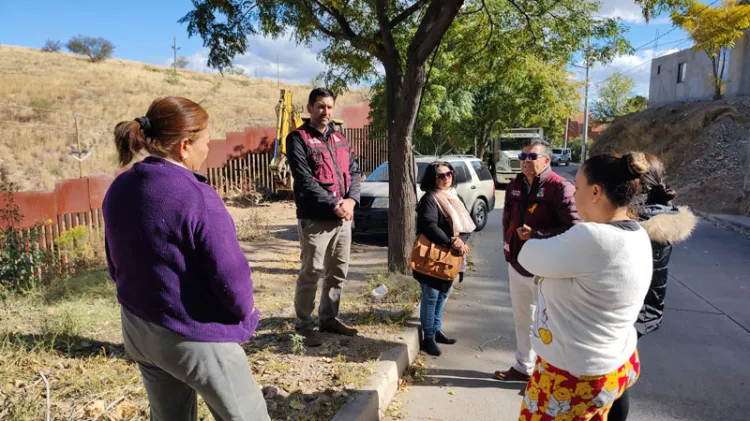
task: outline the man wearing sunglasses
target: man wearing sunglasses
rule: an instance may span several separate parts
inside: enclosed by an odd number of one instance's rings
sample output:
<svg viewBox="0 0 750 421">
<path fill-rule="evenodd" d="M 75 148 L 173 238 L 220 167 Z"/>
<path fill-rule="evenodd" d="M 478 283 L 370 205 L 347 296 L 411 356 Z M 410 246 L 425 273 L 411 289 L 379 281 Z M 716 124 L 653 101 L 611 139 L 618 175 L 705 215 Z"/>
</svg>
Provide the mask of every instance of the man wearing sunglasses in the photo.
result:
<svg viewBox="0 0 750 421">
<path fill-rule="evenodd" d="M 516 363 L 508 370 L 495 372 L 495 379 L 510 382 L 527 382 L 534 366 L 536 356 L 531 347 L 531 328 L 536 302 L 536 289 L 534 283 L 534 275 L 522 267 L 517 261 L 517 257 L 524 243 L 531 238 L 547 238 L 561 234 L 580 221 L 574 202 L 575 189 L 572 183 L 552 171 L 550 165 L 552 153 L 548 145 L 540 140 L 533 140 L 519 155 L 522 173 L 507 185 L 503 212 L 504 248 L 505 257 L 508 264 L 510 290 L 515 327 L 517 348 Z"/>
</svg>

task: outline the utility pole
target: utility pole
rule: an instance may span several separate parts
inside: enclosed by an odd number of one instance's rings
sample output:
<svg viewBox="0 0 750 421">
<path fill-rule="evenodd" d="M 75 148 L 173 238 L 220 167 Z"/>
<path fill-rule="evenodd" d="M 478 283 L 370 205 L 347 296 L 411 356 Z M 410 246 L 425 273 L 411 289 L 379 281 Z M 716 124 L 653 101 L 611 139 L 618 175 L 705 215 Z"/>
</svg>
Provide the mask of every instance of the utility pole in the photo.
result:
<svg viewBox="0 0 750 421">
<path fill-rule="evenodd" d="M 570 121 L 569 117 L 567 118 L 566 119 L 566 124 L 564 134 L 564 148 L 567 148 L 568 146 L 568 134 Z"/>
<path fill-rule="evenodd" d="M 174 74 L 177 75 L 177 50 L 181 49 L 177 47 L 176 42 L 176 37 L 174 37 L 173 44 L 172 48 L 174 53 L 173 66 L 174 70 Z"/>
<path fill-rule="evenodd" d="M 79 178 L 83 178 L 83 171 L 82 162 L 86 159 L 91 155 L 90 151 L 82 149 L 81 146 L 80 138 L 79 123 L 77 118 L 77 114 L 73 111 L 73 117 L 75 124 L 76 133 L 77 149 L 71 149 L 71 154 L 79 163 Z"/>
<path fill-rule="evenodd" d="M 588 135 L 588 126 L 589 114 L 588 110 L 589 98 L 589 81 L 590 59 L 591 40 L 589 35 L 587 43 L 587 47 L 585 53 L 586 64 L 585 83 L 584 113 L 583 130 L 583 136 L 581 148 L 581 158 L 580 163 L 583 164 L 586 159 L 586 154 Z"/>
</svg>

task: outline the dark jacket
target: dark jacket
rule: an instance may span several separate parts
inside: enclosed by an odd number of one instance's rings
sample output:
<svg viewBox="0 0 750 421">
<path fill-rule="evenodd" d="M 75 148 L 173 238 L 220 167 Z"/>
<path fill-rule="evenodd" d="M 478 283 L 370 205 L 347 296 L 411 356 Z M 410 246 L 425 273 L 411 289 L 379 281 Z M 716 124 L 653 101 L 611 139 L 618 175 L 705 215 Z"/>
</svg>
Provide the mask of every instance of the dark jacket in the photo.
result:
<svg viewBox="0 0 750 421">
<path fill-rule="evenodd" d="M 449 220 L 440 211 L 436 201 L 432 193 L 428 191 L 419 202 L 417 212 L 417 235 L 424 234 L 432 243 L 450 248 L 452 245 L 453 228 Z M 451 288 L 453 281 L 446 281 L 442 279 L 434 278 L 417 272 L 413 272 L 413 277 L 421 283 L 429 286 L 441 292 L 446 292 Z M 463 241 L 467 241 L 471 234 L 461 234 L 460 237 Z"/>
<path fill-rule="evenodd" d="M 697 224 L 697 218 L 688 208 L 662 205 L 648 205 L 638 209 L 641 226 L 646 230 L 652 243 L 653 263 L 653 272 L 651 284 L 636 324 L 637 334 L 641 336 L 659 329 L 662 319 L 665 303 L 666 287 L 668 276 L 668 265 L 673 245 L 688 238 Z"/>
<path fill-rule="evenodd" d="M 293 186 L 298 219 L 338 220 L 334 210 L 340 200 L 350 198 L 359 203 L 360 197 L 360 182 L 361 174 L 355 158 L 347 141 L 344 146 L 332 145 L 332 136 L 335 132 L 334 125 L 330 125 L 325 135 L 306 122 L 299 129 L 291 132 L 286 139 L 287 156 L 294 181 Z M 321 146 L 313 148 L 303 138 L 301 131 L 305 131 Z M 335 136 L 339 137 L 345 141 L 343 134 L 336 132 Z M 339 168 L 339 160 L 343 166 L 348 161 L 347 167 Z"/>
<path fill-rule="evenodd" d="M 519 238 L 516 230 L 525 224 L 533 229 L 531 238 L 540 239 L 556 236 L 566 231 L 575 224 L 582 222 L 578 214 L 574 201 L 575 187 L 568 181 L 548 168 L 535 178 L 533 182 L 529 187 L 525 174 L 520 174 L 506 187 L 503 218 L 504 248 L 506 261 L 523 276 L 533 276 L 518 263 L 517 258 L 524 242 Z"/>
</svg>

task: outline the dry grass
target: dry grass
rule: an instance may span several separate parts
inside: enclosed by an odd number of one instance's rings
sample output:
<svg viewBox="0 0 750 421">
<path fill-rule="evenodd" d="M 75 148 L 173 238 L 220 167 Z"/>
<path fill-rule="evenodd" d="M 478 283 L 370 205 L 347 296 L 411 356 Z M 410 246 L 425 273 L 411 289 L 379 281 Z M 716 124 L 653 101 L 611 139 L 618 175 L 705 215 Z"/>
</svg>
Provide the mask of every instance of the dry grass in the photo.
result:
<svg viewBox="0 0 750 421">
<path fill-rule="evenodd" d="M 323 347 L 305 348 L 295 340 L 292 302 L 297 271 L 299 267 L 299 251 L 296 241 L 287 235 L 283 223 L 294 220 L 294 205 L 282 202 L 259 207 L 229 208 L 235 219 L 248 218 L 252 226 L 256 225 L 253 218 L 274 214 L 273 223 L 263 228 L 264 233 L 253 242 L 242 242 L 242 248 L 267 251 L 247 252 L 253 271 L 256 305 L 262 311 L 262 320 L 252 341 L 244 345 L 255 379 L 262 387 L 273 420 L 327 420 L 367 382 L 381 353 L 397 341 L 408 310 L 413 309 L 418 290 L 414 281 L 390 277 L 380 270 L 361 283 L 346 283 L 341 316 L 360 329 L 360 336 L 351 338 L 327 334 Z M 72 278 L 56 281 L 47 288 L 26 296 L 11 296 L 0 308 L 0 419 L 27 421 L 44 419 L 45 395 L 39 373 L 44 373 L 50 382 L 52 420 L 89 419 L 111 407 L 100 419 L 121 420 L 145 420 L 148 416 L 148 403 L 137 366 L 126 356 L 122 343 L 119 312 L 114 286 L 104 269 L 80 273 Z M 368 293 L 379 284 L 388 285 L 389 293 L 381 299 L 374 299 Z M 199 399 L 199 419 L 212 420 L 204 403 Z"/>
<path fill-rule="evenodd" d="M 241 131 L 247 126 L 275 126 L 275 108 L 280 94 L 275 81 L 179 70 L 178 84 L 169 83 L 169 67 L 147 65 L 143 63 L 114 59 L 92 64 L 87 58 L 66 53 L 45 53 L 33 49 L 0 45 L 0 167 L 5 167 L 13 180 L 24 190 L 54 187 L 54 180 L 78 176 L 78 163 L 69 155 L 70 145 L 76 144 L 73 112 L 78 113 L 82 145 L 92 150 L 94 154 L 84 162 L 85 174 L 111 173 L 116 166 L 115 152 L 111 134 L 116 123 L 143 115 L 151 101 L 156 97 L 170 95 L 184 96 L 201 103 L 210 114 L 213 138 L 224 138 L 226 131 Z M 293 91 L 295 103 L 300 106 L 305 102 L 310 85 L 281 85 Z M 366 100 L 364 92 L 354 91 L 341 96 L 338 105 L 361 103 Z"/>
<path fill-rule="evenodd" d="M 746 99 L 729 99 L 663 107 L 625 116 L 615 120 L 593 147 L 591 153 L 622 152 L 637 150 L 649 152 L 661 157 L 667 165 L 667 182 L 675 187 L 679 202 L 705 212 L 737 214 L 743 213 L 743 176 L 747 170 L 748 142 L 750 135 L 750 102 Z"/>
</svg>

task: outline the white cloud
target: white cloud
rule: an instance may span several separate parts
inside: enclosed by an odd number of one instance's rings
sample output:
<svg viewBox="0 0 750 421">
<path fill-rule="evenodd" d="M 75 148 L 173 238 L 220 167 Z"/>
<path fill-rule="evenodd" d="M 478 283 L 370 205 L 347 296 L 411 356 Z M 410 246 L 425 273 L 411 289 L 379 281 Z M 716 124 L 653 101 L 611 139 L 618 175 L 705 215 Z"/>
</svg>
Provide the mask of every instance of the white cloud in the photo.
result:
<svg viewBox="0 0 750 421">
<path fill-rule="evenodd" d="M 618 18 L 625 22 L 635 24 L 645 24 L 646 22 L 642 12 L 641 6 L 637 5 L 633 0 L 601 0 L 600 7 L 598 15 L 607 18 Z M 664 24 L 671 25 L 671 20 L 666 16 L 651 18 L 649 22 L 650 25 L 660 25 Z"/>
<path fill-rule="evenodd" d="M 324 64 L 317 58 L 317 54 L 323 47 L 321 43 L 313 44 L 310 49 L 303 45 L 297 45 L 290 36 L 283 36 L 276 39 L 260 36 L 251 36 L 248 40 L 248 50 L 246 54 L 236 57 L 233 61 L 233 65 L 244 68 L 246 75 L 253 77 L 277 79 L 277 58 L 278 64 L 279 78 L 283 81 L 293 83 L 310 83 L 312 79 L 325 69 Z M 187 68 L 191 70 L 215 72 L 207 64 L 209 50 L 204 48 L 187 57 L 190 62 Z"/>
<path fill-rule="evenodd" d="M 652 49 L 639 51 L 633 55 L 620 56 L 616 58 L 610 63 L 606 65 L 596 64 L 590 70 L 590 97 L 596 98 L 599 85 L 609 76 L 616 71 L 620 71 L 631 77 L 635 80 L 635 84 L 634 93 L 639 95 L 648 96 L 651 67 L 651 62 L 653 58 L 671 54 L 680 50 L 676 48 L 655 50 Z M 578 80 L 585 80 L 585 70 L 576 68 L 575 72 Z"/>
<path fill-rule="evenodd" d="M 625 22 L 634 23 L 646 23 L 641 10 L 641 7 L 635 4 L 633 0 L 602 0 L 600 5 L 599 14 L 601 17 L 614 18 L 619 18 Z"/>
</svg>

